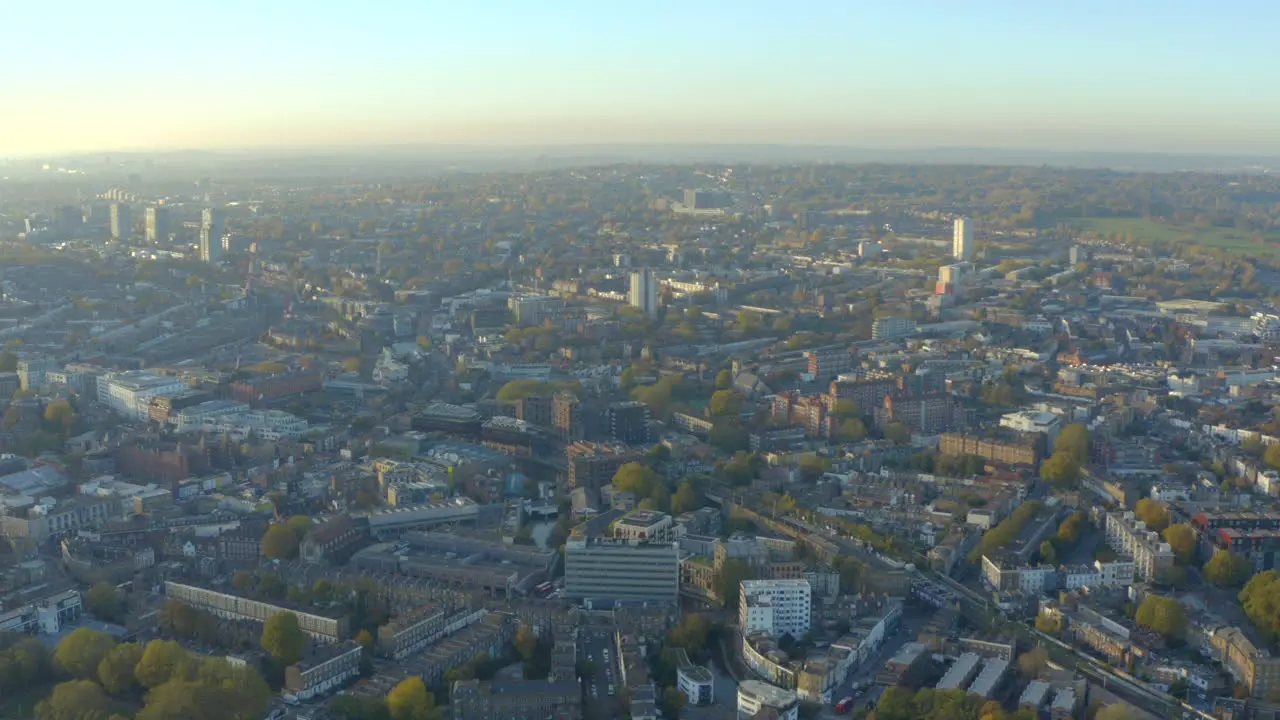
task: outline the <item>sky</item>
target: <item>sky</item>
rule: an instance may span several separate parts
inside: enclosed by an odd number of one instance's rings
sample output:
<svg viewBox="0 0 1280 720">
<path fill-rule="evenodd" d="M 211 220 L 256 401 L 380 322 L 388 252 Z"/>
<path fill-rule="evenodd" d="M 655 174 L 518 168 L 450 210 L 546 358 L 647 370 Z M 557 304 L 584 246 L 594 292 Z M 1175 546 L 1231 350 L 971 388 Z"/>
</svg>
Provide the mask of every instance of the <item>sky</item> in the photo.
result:
<svg viewBox="0 0 1280 720">
<path fill-rule="evenodd" d="M 980 147 L 1280 155 L 1280 44 L 1274 40 L 1280 5 L 1272 0 L 1072 0 L 681 0 L 471 0 L 251 1 L 0 0 L 0 156 L 135 149 L 368 146 L 406 143 L 497 146 L 620 143 L 751 143 L 843 145 L 862 147 Z"/>
</svg>

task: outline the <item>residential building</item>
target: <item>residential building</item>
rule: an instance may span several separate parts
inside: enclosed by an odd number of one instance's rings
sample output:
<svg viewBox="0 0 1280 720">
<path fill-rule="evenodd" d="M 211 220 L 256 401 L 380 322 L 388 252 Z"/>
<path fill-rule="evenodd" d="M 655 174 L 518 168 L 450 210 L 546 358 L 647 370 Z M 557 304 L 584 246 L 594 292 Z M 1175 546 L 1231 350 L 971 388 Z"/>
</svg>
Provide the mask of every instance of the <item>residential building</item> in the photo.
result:
<svg viewBox="0 0 1280 720">
<path fill-rule="evenodd" d="M 741 582 L 738 618 L 739 627 L 744 634 L 763 632 L 775 637 L 788 634 L 795 638 L 801 638 L 809 631 L 811 622 L 811 589 L 807 580 L 801 579 L 785 580 L 745 580 Z"/>
<path fill-rule="evenodd" d="M 1163 579 L 1167 571 L 1174 566 L 1174 554 L 1169 544 L 1162 541 L 1159 534 L 1147 529 L 1146 525 L 1131 511 L 1106 513 L 1106 542 L 1116 552 L 1133 557 L 1136 575 L 1145 581 L 1153 581 Z"/>
<path fill-rule="evenodd" d="M 110 205 L 110 231 L 112 239 L 128 239 L 132 231 L 132 214 L 130 206 L 126 204 L 117 202 Z"/>
<path fill-rule="evenodd" d="M 348 641 L 321 647 L 314 655 L 286 668 L 285 673 L 284 694 L 298 700 L 306 700 L 340 686 L 346 681 L 356 677 L 360 674 L 361 659 L 364 652 L 364 647 L 353 641 Z"/>
<path fill-rule="evenodd" d="M 741 682 L 738 687 L 737 700 L 738 720 L 749 720 L 756 718 L 761 711 L 772 711 L 778 720 L 799 720 L 799 700 L 796 693 L 760 681 L 747 679 Z"/>
<path fill-rule="evenodd" d="M 1012 465 L 1028 465 L 1035 466 L 1043 455 L 1045 446 L 1042 440 L 1019 433 L 1010 433 L 1004 437 L 995 436 L 991 437 L 967 433 L 949 432 L 941 434 L 939 441 L 939 453 L 957 455 L 970 454 L 979 456 L 993 463 Z"/>
<path fill-rule="evenodd" d="M 122 513 L 121 499 L 113 495 L 102 497 L 78 495 L 65 500 L 33 505 L 25 508 L 10 510 L 9 514 L 0 516 L 0 531 L 11 537 L 30 537 L 39 543 L 84 529 L 93 528 L 104 522 L 119 518 Z"/>
<path fill-rule="evenodd" d="M 679 548 L 675 543 L 641 543 L 588 539 L 573 536 L 565 544 L 565 597 L 594 603 L 633 602 L 676 603 L 679 591 Z"/>
<path fill-rule="evenodd" d="M 845 348 L 839 349 L 825 349 L 805 351 L 804 355 L 806 359 L 809 373 L 817 380 L 821 381 L 832 379 L 841 374 L 853 370 L 857 361 L 857 356 L 855 351 Z"/>
<path fill-rule="evenodd" d="M 407 614 L 399 614 L 377 629 L 377 649 L 381 656 L 396 660 L 400 660 L 413 654 L 449 635 L 456 633 L 481 620 L 489 613 L 485 610 L 453 609 L 436 605 L 419 605 Z"/>
<path fill-rule="evenodd" d="M 343 563 L 364 539 L 364 534 L 348 514 L 342 514 L 310 528 L 299 543 L 300 558 L 305 562 L 315 564 L 324 562 Z"/>
<path fill-rule="evenodd" d="M 660 308 L 658 300 L 658 281 L 650 269 L 645 268 L 631 273 L 630 278 L 630 289 L 628 300 L 630 305 L 642 311 L 646 317 L 652 318 L 656 317 Z"/>
<path fill-rule="evenodd" d="M 547 321 L 558 317 L 563 314 L 565 303 L 564 298 L 556 295 L 513 295 L 508 298 L 508 307 L 515 325 L 519 327 L 532 327 L 541 326 Z"/>
<path fill-rule="evenodd" d="M 46 374 L 58 366 L 53 360 L 40 358 L 30 358 L 17 361 L 16 370 L 21 390 L 36 390 L 45 384 Z"/>
<path fill-rule="evenodd" d="M 576 679 L 568 678 L 560 680 L 497 680 L 487 681 L 477 680 L 455 681 L 450 692 L 450 706 L 455 717 L 470 720 L 579 720 L 582 716 L 582 689 Z"/>
<path fill-rule="evenodd" d="M 917 322 L 909 317 L 891 316 L 874 319 L 872 327 L 872 339 L 893 339 L 907 337 L 914 334 L 917 329 Z"/>
<path fill-rule="evenodd" d="M 651 410 L 645 403 L 636 401 L 610 403 L 606 410 L 607 425 L 612 441 L 634 445 L 642 445 L 650 442 L 649 422 L 651 418 Z"/>
<path fill-rule="evenodd" d="M 596 443 L 576 442 L 569 445 L 566 449 L 568 468 L 568 481 L 570 488 L 583 487 L 596 490 L 611 482 L 614 475 L 623 464 L 637 460 L 642 455 L 639 450 L 622 444 L 612 443 Z"/>
<path fill-rule="evenodd" d="M 231 620 L 247 620 L 263 623 L 270 617 L 280 612 L 291 612 L 297 616 L 300 628 L 314 639 L 324 643 L 334 643 L 348 638 L 348 618 L 344 615 L 325 615 L 316 610 L 305 611 L 294 607 L 247 598 L 231 592 L 226 592 L 196 585 L 169 581 L 165 581 L 165 597 Z"/>
<path fill-rule="evenodd" d="M 227 415 L 233 415 L 247 412 L 251 409 L 247 403 L 232 400 L 207 400 L 179 408 L 176 414 L 171 415 L 178 430 L 183 430 L 211 425 L 216 417 Z M 170 396 L 161 396 L 153 400 L 153 407 L 161 403 Z"/>
<path fill-rule="evenodd" d="M 164 207 L 150 206 L 145 209 L 145 237 L 147 242 L 152 243 L 168 242 L 170 238 L 170 212 L 168 208 Z"/>
<path fill-rule="evenodd" d="M 953 239 L 952 254 L 958 261 L 968 262 L 973 259 L 974 246 L 971 219 L 967 217 L 959 217 L 954 220 L 953 229 Z"/>
<path fill-rule="evenodd" d="M 222 210 L 217 208 L 205 208 L 202 212 L 202 217 L 198 235 L 199 243 L 199 259 L 204 262 L 211 263 L 216 263 L 220 261 L 223 249 L 222 238 L 224 233 L 223 216 Z"/>
<path fill-rule="evenodd" d="M 1225 627 L 1211 631 L 1210 644 L 1219 654 L 1223 665 L 1236 681 L 1248 687 L 1251 697 L 1272 701 L 1280 694 L 1280 658 L 1273 656 L 1267 648 L 1255 646 L 1240 629 L 1233 627 Z"/>
</svg>

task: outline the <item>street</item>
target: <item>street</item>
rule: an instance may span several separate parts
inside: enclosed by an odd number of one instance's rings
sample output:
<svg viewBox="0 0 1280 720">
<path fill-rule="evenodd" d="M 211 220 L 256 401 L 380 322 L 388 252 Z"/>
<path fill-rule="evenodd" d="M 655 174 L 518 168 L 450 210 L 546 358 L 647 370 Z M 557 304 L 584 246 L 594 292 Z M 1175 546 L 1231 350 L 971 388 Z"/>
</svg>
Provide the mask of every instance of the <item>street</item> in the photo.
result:
<svg viewBox="0 0 1280 720">
<path fill-rule="evenodd" d="M 582 659 L 594 670 L 590 676 L 583 679 L 585 717 L 589 720 L 608 720 L 617 716 L 619 708 L 617 692 L 621 689 L 622 684 L 618 668 L 618 660 L 611 630 L 607 627 L 583 626 L 580 646 L 586 654 Z M 615 694 L 610 697 L 609 688 L 612 683 Z"/>
</svg>

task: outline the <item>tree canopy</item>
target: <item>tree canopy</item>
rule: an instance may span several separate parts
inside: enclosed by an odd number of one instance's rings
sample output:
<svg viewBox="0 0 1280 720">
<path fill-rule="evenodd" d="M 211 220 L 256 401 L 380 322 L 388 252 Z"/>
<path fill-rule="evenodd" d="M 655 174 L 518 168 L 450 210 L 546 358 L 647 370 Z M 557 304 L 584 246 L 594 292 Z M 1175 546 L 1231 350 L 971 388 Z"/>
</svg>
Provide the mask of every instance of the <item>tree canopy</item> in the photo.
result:
<svg viewBox="0 0 1280 720">
<path fill-rule="evenodd" d="M 114 639 L 108 634 L 90 628 L 82 627 L 73 631 L 59 642 L 54 656 L 57 664 L 73 677 L 80 679 L 96 679 L 99 664 L 115 645 Z"/>
<path fill-rule="evenodd" d="M 1186 611 L 1178 600 L 1154 594 L 1147 596 L 1137 610 L 1135 620 L 1141 626 L 1159 633 L 1169 638 L 1181 638 L 1185 632 L 1187 625 Z"/>
<path fill-rule="evenodd" d="M 300 660 L 306 647 L 306 636 L 300 628 L 297 615 L 291 612 L 278 612 L 266 620 L 260 642 L 261 646 L 281 665 L 286 667 L 294 664 Z"/>
</svg>

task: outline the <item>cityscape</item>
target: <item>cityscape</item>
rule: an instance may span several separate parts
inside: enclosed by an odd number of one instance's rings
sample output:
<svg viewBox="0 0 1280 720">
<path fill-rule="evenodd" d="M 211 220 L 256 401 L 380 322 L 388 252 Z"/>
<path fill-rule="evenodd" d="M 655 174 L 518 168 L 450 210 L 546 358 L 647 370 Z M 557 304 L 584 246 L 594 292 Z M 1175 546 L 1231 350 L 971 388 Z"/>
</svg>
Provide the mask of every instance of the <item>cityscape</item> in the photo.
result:
<svg viewBox="0 0 1280 720">
<path fill-rule="evenodd" d="M 8 5 L 0 119 L 0 720 L 1280 720 L 1280 104 L 1267 88 L 1280 9 L 1265 4 L 921 2 L 471 3 L 92 3 L 75 1 Z"/>
</svg>

